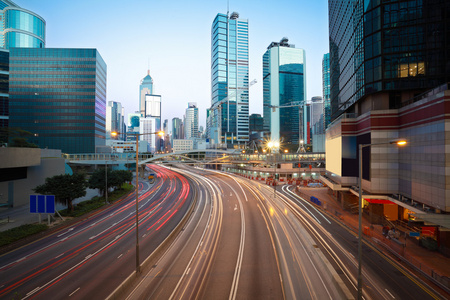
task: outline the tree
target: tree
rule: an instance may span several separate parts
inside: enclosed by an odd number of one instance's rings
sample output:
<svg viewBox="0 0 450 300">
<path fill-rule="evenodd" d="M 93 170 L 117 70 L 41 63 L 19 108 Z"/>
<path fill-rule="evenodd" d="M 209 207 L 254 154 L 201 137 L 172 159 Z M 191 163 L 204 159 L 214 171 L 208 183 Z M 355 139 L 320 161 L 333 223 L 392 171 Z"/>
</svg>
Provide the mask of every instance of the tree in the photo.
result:
<svg viewBox="0 0 450 300">
<path fill-rule="evenodd" d="M 21 128 L 13 128 L 8 127 L 4 128 L 0 128 L 0 143 L 3 144 L 8 143 L 8 139 L 10 142 L 8 146 L 11 147 L 18 147 L 35 148 L 39 148 L 36 144 L 28 142 L 27 138 L 33 135 L 32 134 L 32 133 L 28 131 L 20 129 Z"/>
<path fill-rule="evenodd" d="M 125 182 L 129 182 L 132 181 L 133 177 L 133 175 L 130 171 L 124 170 L 117 170 L 113 172 L 115 178 L 114 185 L 116 188 L 120 188 Z"/>
<path fill-rule="evenodd" d="M 88 183 L 88 187 L 92 189 L 98 189 L 100 193 L 104 196 L 105 196 L 106 188 L 106 179 L 108 185 L 108 189 L 114 186 L 112 183 L 113 183 L 113 171 L 109 169 L 108 168 L 105 175 L 105 169 L 103 168 L 101 169 L 96 169 L 92 174 L 89 179 Z M 107 175 L 107 179 L 106 178 Z"/>
<path fill-rule="evenodd" d="M 55 195 L 55 199 L 58 203 L 67 204 L 70 211 L 73 211 L 73 207 L 72 202 L 73 200 L 86 195 L 86 177 L 84 173 L 77 173 L 72 175 L 66 174 L 53 176 L 53 177 L 46 178 L 45 183 L 34 188 L 33 191 L 40 194 L 49 195 Z"/>
</svg>

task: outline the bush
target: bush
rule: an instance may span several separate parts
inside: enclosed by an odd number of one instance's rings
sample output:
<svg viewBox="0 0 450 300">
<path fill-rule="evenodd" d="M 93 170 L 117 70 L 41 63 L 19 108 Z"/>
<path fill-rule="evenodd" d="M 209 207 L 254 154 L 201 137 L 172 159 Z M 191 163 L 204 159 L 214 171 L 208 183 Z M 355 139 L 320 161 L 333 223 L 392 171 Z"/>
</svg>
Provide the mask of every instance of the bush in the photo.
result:
<svg viewBox="0 0 450 300">
<path fill-rule="evenodd" d="M 3 232 L 0 232 L 0 246 L 8 245 L 9 244 L 21 239 L 32 235 L 46 230 L 49 228 L 46 224 L 26 224 L 21 226 L 7 230 Z"/>
</svg>

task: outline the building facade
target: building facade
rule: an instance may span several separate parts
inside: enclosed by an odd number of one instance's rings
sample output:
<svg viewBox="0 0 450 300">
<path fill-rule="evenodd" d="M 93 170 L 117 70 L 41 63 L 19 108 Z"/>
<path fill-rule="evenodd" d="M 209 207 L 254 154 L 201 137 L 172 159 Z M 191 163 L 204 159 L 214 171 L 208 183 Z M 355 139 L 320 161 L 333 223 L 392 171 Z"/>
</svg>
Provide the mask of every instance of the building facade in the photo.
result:
<svg viewBox="0 0 450 300">
<path fill-rule="evenodd" d="M 287 38 L 283 38 L 280 42 L 272 42 L 263 56 L 263 93 L 264 115 L 264 126 L 270 133 L 270 139 L 280 141 L 282 145 L 293 150 L 299 147 L 299 142 L 305 131 L 304 126 L 300 125 L 304 123 L 303 110 L 306 98 L 306 81 L 305 50 L 296 48 L 295 45 L 289 44 Z"/>
<path fill-rule="evenodd" d="M 145 95 L 149 94 L 153 94 L 153 80 L 151 76 L 150 77 L 150 72 L 148 69 L 148 74 L 141 80 L 139 90 L 139 110 L 142 117 L 145 117 L 146 101 L 146 97 Z"/>
<path fill-rule="evenodd" d="M 450 79 L 450 45 L 447 37 L 450 33 L 450 2 L 442 0 L 432 1 L 329 1 L 330 74 L 331 123 L 326 130 L 326 176 L 322 179 L 335 190 L 340 201 L 357 203 L 357 193 L 350 188 L 358 184 L 359 168 L 362 167 L 362 179 L 363 205 L 369 212 L 373 223 L 379 222 L 387 215 L 392 222 L 396 220 L 429 222 L 439 225 L 440 212 L 450 212 L 450 190 L 445 183 L 450 180 L 448 150 L 448 108 L 450 97 L 448 83 Z M 401 148 L 390 145 L 390 141 L 398 138 L 406 139 L 408 144 Z M 361 144 L 368 145 L 362 152 L 362 164 L 359 165 L 359 148 Z M 394 213 L 387 209 L 387 205 L 395 205 Z"/>
<path fill-rule="evenodd" d="M 198 110 L 197 103 L 193 102 L 189 102 L 188 104 L 188 108 L 186 109 L 185 122 L 185 139 L 196 138 L 198 138 L 199 122 L 199 115 Z"/>
<path fill-rule="evenodd" d="M 20 7 L 11 1 L 5 0 L 0 0 L 0 15 L 1 19 L 0 26 L 0 47 L 7 49 L 15 47 L 38 48 L 45 48 L 45 35 L 46 23 L 44 19 L 35 13 Z"/>
<path fill-rule="evenodd" d="M 112 139 L 111 132 L 117 132 L 121 133 L 114 139 L 124 140 L 125 138 L 126 127 L 124 121 L 124 109 L 121 104 L 121 103 L 113 101 L 108 101 L 106 109 L 106 139 Z"/>
<path fill-rule="evenodd" d="M 183 127 L 182 120 L 179 118 L 173 118 L 172 121 L 172 129 L 171 142 L 173 146 L 173 140 L 176 139 L 182 139 L 184 135 L 183 134 Z"/>
<path fill-rule="evenodd" d="M 0 49 L 0 128 L 7 128 L 9 124 L 9 50 Z M 6 138 L 0 137 L 0 143 L 7 143 Z"/>
<path fill-rule="evenodd" d="M 94 153 L 97 146 L 105 146 L 106 92 L 106 78 L 107 70 L 106 65 L 98 51 L 94 49 L 33 48 L 10 48 L 10 101 L 9 105 L 10 113 L 9 126 L 23 129 L 33 134 L 28 140 L 42 148 L 61 149 L 63 153 Z"/>
<path fill-rule="evenodd" d="M 326 129 L 330 123 L 331 121 L 331 116 L 330 95 L 330 62 L 329 53 L 325 53 L 323 57 L 322 64 L 322 84 L 323 90 L 324 112 L 324 128 Z"/>
<path fill-rule="evenodd" d="M 212 25 L 211 34 L 211 111 L 213 115 L 209 117 L 210 122 L 213 122 L 208 129 L 211 138 L 216 141 L 230 145 L 245 143 L 249 138 L 249 91 L 249 65 L 248 20 L 239 18 L 239 13 L 233 12 L 230 16 L 219 13 L 215 18 Z"/>
</svg>

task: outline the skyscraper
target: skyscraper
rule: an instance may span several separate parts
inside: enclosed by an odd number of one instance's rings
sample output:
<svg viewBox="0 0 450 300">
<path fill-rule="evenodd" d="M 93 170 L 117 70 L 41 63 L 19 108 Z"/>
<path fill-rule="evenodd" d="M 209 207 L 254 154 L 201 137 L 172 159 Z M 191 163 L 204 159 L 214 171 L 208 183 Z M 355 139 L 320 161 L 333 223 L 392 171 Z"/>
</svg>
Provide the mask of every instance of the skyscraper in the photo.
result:
<svg viewBox="0 0 450 300">
<path fill-rule="evenodd" d="M 326 135 L 326 159 L 327 177 L 333 181 L 329 186 L 347 187 L 358 184 L 359 168 L 362 167 L 361 189 L 366 193 L 388 197 L 395 194 L 400 199 L 408 199 L 423 209 L 428 206 L 440 211 L 450 212 L 450 192 L 446 184 L 450 179 L 450 173 L 439 167 L 450 164 L 446 150 L 450 145 L 449 140 L 444 138 L 449 133 L 444 109 L 449 105 L 450 59 L 450 45 L 448 41 L 450 30 L 450 2 L 445 0 L 427 1 L 336 1 L 329 1 L 330 80 L 331 120 Z M 397 211 L 389 217 L 406 219 L 411 205 L 394 200 Z M 383 219 L 383 205 L 364 199 L 363 205 Z M 389 140 L 405 137 L 410 143 L 406 147 L 400 148 L 389 146 Z M 351 198 L 351 193 L 341 191 L 336 192 L 340 199 Z M 365 148 L 360 159 L 359 145 L 372 145 Z"/>
<path fill-rule="evenodd" d="M 116 138 L 123 140 L 125 137 L 125 133 L 126 127 L 124 121 L 124 110 L 120 102 L 108 101 L 106 109 L 106 119 L 105 123 L 106 129 L 106 139 L 112 139 L 111 132 L 120 132 L 121 134 Z"/>
<path fill-rule="evenodd" d="M 17 127 L 31 132 L 33 136 L 28 139 L 42 148 L 60 149 L 65 153 L 95 153 L 96 146 L 105 146 L 105 129 L 106 87 L 107 70 L 106 65 L 98 51 L 94 49 L 29 48 L 10 48 L 10 127 Z"/>
<path fill-rule="evenodd" d="M 209 127 L 210 137 L 217 141 L 228 144 L 237 144 L 248 141 L 249 135 L 249 92 L 249 71 L 248 20 L 239 18 L 239 13 L 233 12 L 230 16 L 219 13 L 215 18 L 212 25 L 211 34 L 211 110 L 214 115 L 209 118 L 214 124 Z"/>
<path fill-rule="evenodd" d="M 193 102 L 189 102 L 188 104 L 188 108 L 186 109 L 185 122 L 185 138 L 187 139 L 194 138 L 198 138 L 199 118 L 197 103 Z"/>
<path fill-rule="evenodd" d="M 139 94 L 139 109 L 142 117 L 145 117 L 145 112 L 146 106 L 145 101 L 146 103 L 146 99 L 145 95 L 149 94 L 153 94 L 153 80 L 151 76 L 150 77 L 150 72 L 148 69 L 148 74 L 142 79 L 140 83 Z"/>
<path fill-rule="evenodd" d="M 323 57 L 322 64 L 322 84 L 323 90 L 324 112 L 324 129 L 326 130 L 327 127 L 331 120 L 330 94 L 330 62 L 329 53 L 325 53 Z"/>
<path fill-rule="evenodd" d="M 44 19 L 35 13 L 20 7 L 11 1 L 5 0 L 0 0 L 0 15 L 1 19 L 0 26 L 0 47 L 7 49 L 14 47 L 41 48 L 45 48 L 45 31 L 46 23 Z"/>
<path fill-rule="evenodd" d="M 0 128 L 8 127 L 9 123 L 9 51 L 0 48 Z M 0 143 L 7 143 L 6 138 L 0 137 Z"/>
<path fill-rule="evenodd" d="M 283 38 L 280 42 L 272 42 L 263 56 L 263 87 L 264 119 L 264 128 L 270 132 L 271 139 L 279 141 L 286 147 L 294 149 L 299 147 L 299 138 L 304 135 L 305 128 L 299 125 L 304 123 L 303 110 L 306 98 L 306 81 L 305 50 L 296 48 L 295 45 L 289 44 L 287 38 Z"/>
<path fill-rule="evenodd" d="M 173 118 L 172 121 L 172 131 L 171 142 L 173 146 L 173 140 L 176 139 L 182 139 L 183 137 L 183 133 L 182 135 L 183 130 L 183 126 L 182 121 L 180 118 Z"/>
</svg>

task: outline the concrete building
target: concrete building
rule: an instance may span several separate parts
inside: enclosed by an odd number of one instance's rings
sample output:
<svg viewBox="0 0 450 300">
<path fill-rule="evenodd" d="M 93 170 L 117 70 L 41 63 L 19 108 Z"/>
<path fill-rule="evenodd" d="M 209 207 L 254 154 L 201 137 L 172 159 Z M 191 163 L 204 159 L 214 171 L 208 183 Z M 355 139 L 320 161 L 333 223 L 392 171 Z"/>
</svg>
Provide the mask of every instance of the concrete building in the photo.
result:
<svg viewBox="0 0 450 300">
<path fill-rule="evenodd" d="M 195 149 L 194 148 L 194 141 L 191 139 L 174 139 L 173 142 L 172 148 L 173 152 L 187 151 Z"/>
<path fill-rule="evenodd" d="M 193 102 L 189 102 L 188 104 L 188 108 L 186 109 L 185 122 L 185 127 L 184 125 L 185 131 L 185 139 L 196 138 L 198 138 L 199 122 L 199 115 L 198 110 L 197 103 Z"/>
</svg>

